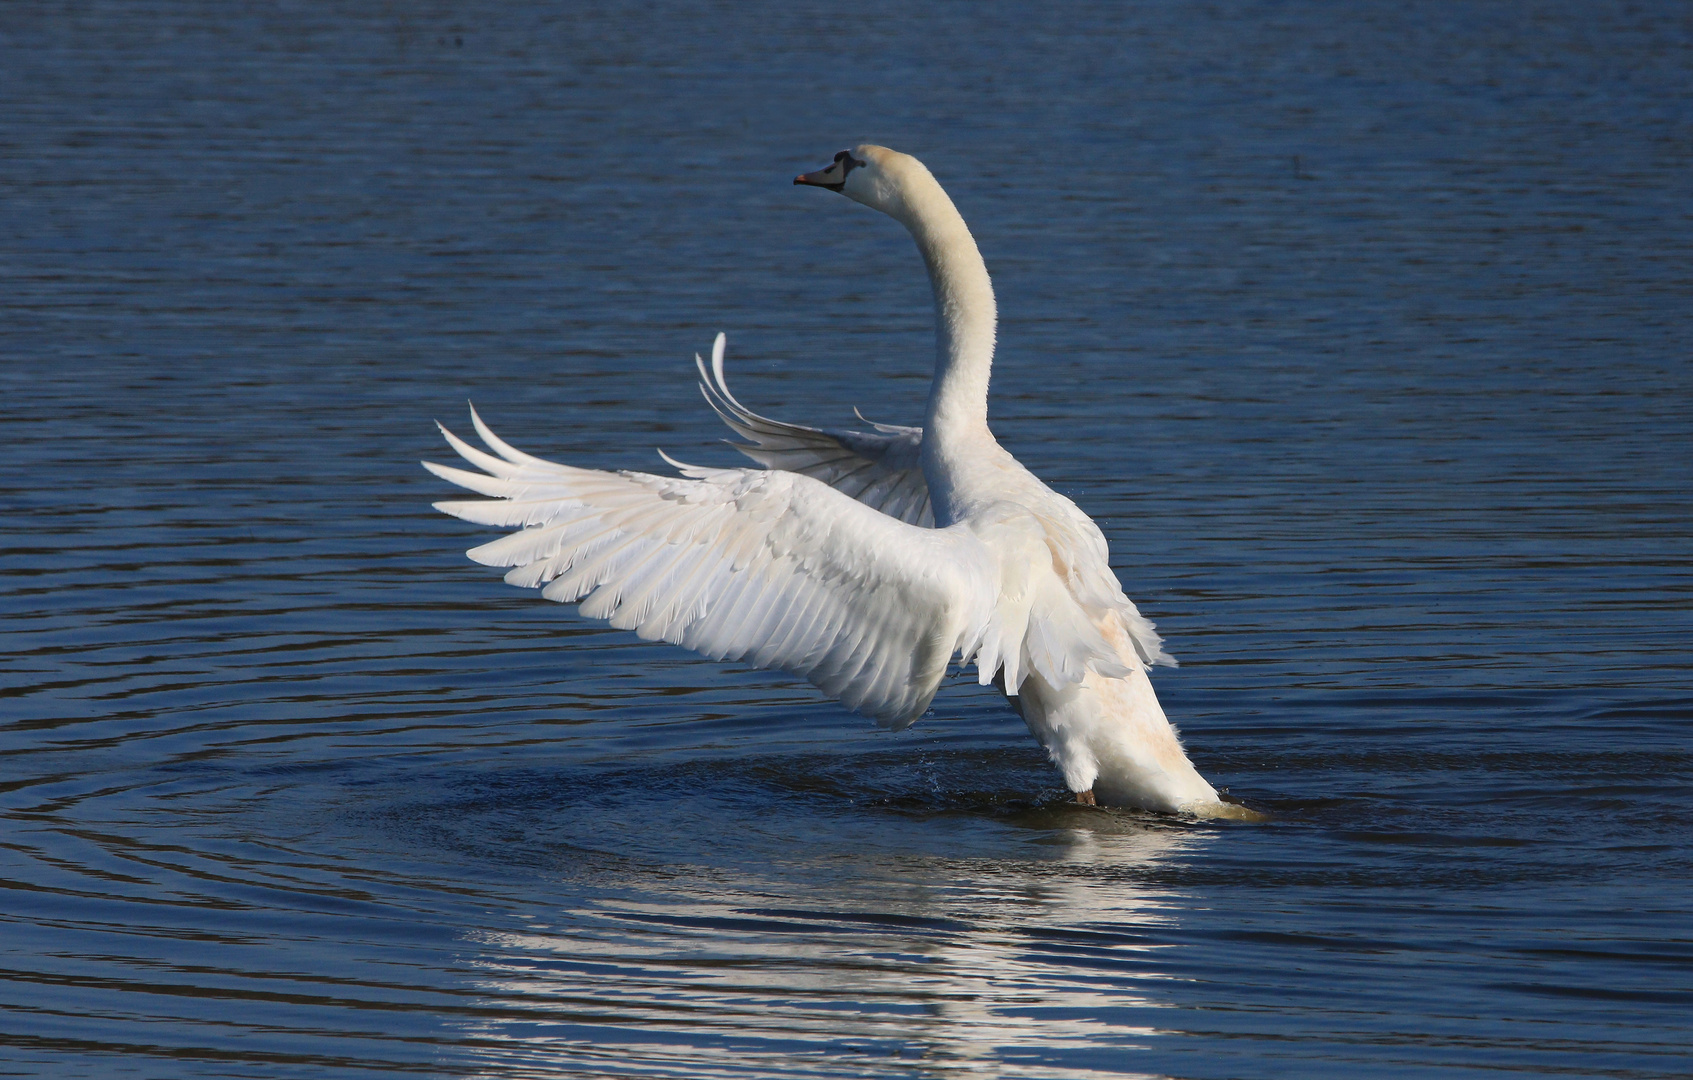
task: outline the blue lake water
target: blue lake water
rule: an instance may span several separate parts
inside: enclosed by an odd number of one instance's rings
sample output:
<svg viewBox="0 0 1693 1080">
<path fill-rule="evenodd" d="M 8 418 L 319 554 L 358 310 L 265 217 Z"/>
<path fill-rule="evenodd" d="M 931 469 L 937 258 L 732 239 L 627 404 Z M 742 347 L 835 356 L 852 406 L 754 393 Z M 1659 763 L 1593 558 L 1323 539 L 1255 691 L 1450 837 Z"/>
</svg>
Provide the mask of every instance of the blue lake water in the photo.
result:
<svg viewBox="0 0 1693 1080">
<path fill-rule="evenodd" d="M 1693 20 L 1679 3 L 886 4 L 6 4 L 0 23 L 0 1073 L 64 1077 L 1279 1077 L 1688 1076 L 1693 1064 Z M 727 330 L 732 380 L 749 406 L 799 422 L 918 421 L 932 357 L 930 302 L 918 257 L 897 224 L 789 178 L 866 139 L 923 157 L 971 223 L 996 281 L 1003 321 L 991 416 L 1002 442 L 1102 523 L 1122 581 L 1183 663 L 1154 681 L 1201 771 L 1271 820 L 1213 825 L 1077 806 L 1005 703 L 961 676 L 914 729 L 890 736 L 794 680 L 641 643 L 504 584 L 461 552 L 489 535 L 428 508 L 450 491 L 416 464 L 447 457 L 430 420 L 465 427 L 466 398 L 518 447 L 582 465 L 660 469 L 654 447 L 702 464 L 737 462 L 693 385 L 692 354 Z"/>
</svg>

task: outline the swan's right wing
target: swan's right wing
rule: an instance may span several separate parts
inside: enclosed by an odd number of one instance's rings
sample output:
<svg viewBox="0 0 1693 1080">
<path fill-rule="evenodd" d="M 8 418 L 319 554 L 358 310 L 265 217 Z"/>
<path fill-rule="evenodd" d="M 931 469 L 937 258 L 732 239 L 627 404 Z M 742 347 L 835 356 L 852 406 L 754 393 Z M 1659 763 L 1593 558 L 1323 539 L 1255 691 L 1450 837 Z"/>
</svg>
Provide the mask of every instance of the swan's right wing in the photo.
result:
<svg viewBox="0 0 1693 1080">
<path fill-rule="evenodd" d="M 876 433 L 818 429 L 769 419 L 746 409 L 728 389 L 724 373 L 725 336 L 720 333 L 714 343 L 710 367 L 696 354 L 703 396 L 726 424 L 751 444 L 732 444 L 745 455 L 769 469 L 777 469 L 807 475 L 875 509 L 910 524 L 932 529 L 934 521 L 920 459 L 922 428 L 875 424 Z"/>
<path fill-rule="evenodd" d="M 467 552 L 476 562 L 510 568 L 505 581 L 523 587 L 542 586 L 547 599 L 581 603 L 582 614 L 719 659 L 739 660 L 800 675 L 848 706 L 894 728 L 906 726 L 925 711 L 955 652 L 973 653 L 993 613 L 998 584 L 997 561 L 981 540 L 966 530 L 921 528 L 897 520 L 808 477 L 780 471 L 683 468 L 683 477 L 579 469 L 530 457 L 501 442 L 472 412 L 477 431 L 498 456 L 482 452 L 442 429 L 450 444 L 481 473 L 424 463 L 433 474 L 491 498 L 437 503 L 437 509 L 473 522 L 522 529 Z"/>
</svg>

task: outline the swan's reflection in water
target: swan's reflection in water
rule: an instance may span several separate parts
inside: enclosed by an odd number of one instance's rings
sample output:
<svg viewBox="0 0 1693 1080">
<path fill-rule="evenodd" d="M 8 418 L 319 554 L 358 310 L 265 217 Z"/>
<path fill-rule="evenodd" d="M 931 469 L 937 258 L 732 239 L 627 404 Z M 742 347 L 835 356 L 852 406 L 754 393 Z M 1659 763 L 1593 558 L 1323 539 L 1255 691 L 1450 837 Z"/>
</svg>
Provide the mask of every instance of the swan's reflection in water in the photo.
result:
<svg viewBox="0 0 1693 1080">
<path fill-rule="evenodd" d="M 759 1076 L 888 1075 L 1024 1076 L 1137 1075 L 1135 1051 L 1150 1037 L 1167 948 L 1158 940 L 1178 916 L 1181 896 L 1145 883 L 1152 869 L 1175 854 L 1205 843 L 1209 834 L 1101 814 L 1098 828 L 1068 828 L 1043 835 L 1040 854 L 1022 860 L 834 855 L 749 876 L 669 867 L 663 880 L 519 932 L 487 935 L 479 962 L 492 1017 L 464 1032 L 483 1052 L 483 1075 L 547 1077 L 589 1075 Z"/>
</svg>

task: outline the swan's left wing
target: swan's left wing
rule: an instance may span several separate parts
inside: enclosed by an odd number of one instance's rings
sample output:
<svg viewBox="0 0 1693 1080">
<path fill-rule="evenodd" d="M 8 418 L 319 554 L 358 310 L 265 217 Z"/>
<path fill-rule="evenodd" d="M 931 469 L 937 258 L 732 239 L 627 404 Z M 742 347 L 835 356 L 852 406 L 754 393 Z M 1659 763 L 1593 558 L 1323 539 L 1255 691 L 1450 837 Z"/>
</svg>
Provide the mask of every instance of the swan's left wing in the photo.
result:
<svg viewBox="0 0 1693 1080">
<path fill-rule="evenodd" d="M 873 508 L 907 523 L 929 528 L 935 524 L 920 460 L 922 428 L 870 423 L 876 433 L 819 429 L 778 421 L 756 414 L 740 403 L 728 389 L 724 372 L 725 335 L 717 334 L 709 366 L 696 354 L 703 395 L 727 426 L 749 442 L 730 444 L 763 466 L 807 475 Z"/>
<path fill-rule="evenodd" d="M 681 467 L 684 477 L 579 469 L 525 455 L 499 440 L 472 411 L 478 433 L 495 454 L 479 451 L 442 429 L 452 447 L 482 473 L 424 463 L 431 473 L 492 499 L 436 503 L 436 508 L 469 521 L 522 529 L 467 552 L 476 562 L 509 568 L 505 581 L 523 587 L 543 586 L 544 597 L 581 604 L 581 614 L 716 657 L 799 674 L 850 707 L 897 729 L 924 713 L 954 653 L 973 654 L 994 614 L 999 565 L 984 543 L 968 530 L 920 528 L 897 520 L 808 477 L 789 472 Z"/>
</svg>

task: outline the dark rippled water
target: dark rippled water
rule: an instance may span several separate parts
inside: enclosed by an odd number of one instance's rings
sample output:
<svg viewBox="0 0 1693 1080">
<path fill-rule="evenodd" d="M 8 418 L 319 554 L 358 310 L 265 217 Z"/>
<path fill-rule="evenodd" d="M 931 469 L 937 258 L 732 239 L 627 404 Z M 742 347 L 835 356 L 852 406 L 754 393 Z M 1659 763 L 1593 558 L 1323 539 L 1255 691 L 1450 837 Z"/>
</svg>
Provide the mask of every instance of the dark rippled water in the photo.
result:
<svg viewBox="0 0 1693 1080">
<path fill-rule="evenodd" d="M 1540 1075 L 1666 1077 L 1693 1073 L 1693 739 L 1689 736 L 1693 374 L 1693 23 L 1684 4 L 1269 4 L 605 6 L 11 2 L 0 11 L 0 494 L 5 652 L 0 717 L 0 1072 L 38 1076 L 1361 1077 Z M 461 557 L 486 534 L 428 509 L 446 491 L 415 464 L 443 454 L 430 419 L 462 425 L 468 397 L 518 446 L 582 464 L 655 467 L 654 446 L 702 463 L 734 461 L 692 385 L 691 355 L 724 328 L 741 397 L 771 414 L 816 422 L 918 419 L 931 355 L 929 300 L 916 256 L 896 224 L 787 179 L 864 138 L 918 153 L 947 184 L 985 249 L 1005 314 L 993 417 L 1003 442 L 1102 521 L 1122 578 L 1184 663 L 1156 683 L 1204 773 L 1271 817 L 1266 824 L 1208 824 L 1073 807 L 1016 718 L 965 678 L 909 733 L 884 735 L 788 678 L 714 664 L 581 621 Z"/>
</svg>

